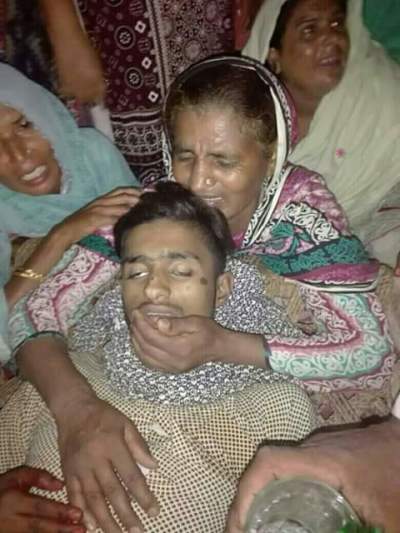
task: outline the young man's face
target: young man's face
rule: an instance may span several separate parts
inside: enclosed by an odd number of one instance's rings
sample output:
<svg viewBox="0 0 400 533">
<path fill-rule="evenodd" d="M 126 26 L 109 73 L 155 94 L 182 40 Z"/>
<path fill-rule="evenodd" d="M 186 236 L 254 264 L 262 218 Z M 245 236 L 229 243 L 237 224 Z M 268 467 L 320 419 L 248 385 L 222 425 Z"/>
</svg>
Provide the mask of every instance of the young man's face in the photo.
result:
<svg viewBox="0 0 400 533">
<path fill-rule="evenodd" d="M 133 311 L 138 309 L 144 314 L 155 319 L 162 316 L 179 317 L 194 315 L 209 317 L 213 316 L 214 310 L 230 293 L 231 280 L 229 274 L 216 275 L 215 262 L 199 229 L 189 224 L 165 219 L 142 224 L 129 231 L 125 241 L 122 262 L 122 291 L 125 309 L 129 321 Z"/>
</svg>

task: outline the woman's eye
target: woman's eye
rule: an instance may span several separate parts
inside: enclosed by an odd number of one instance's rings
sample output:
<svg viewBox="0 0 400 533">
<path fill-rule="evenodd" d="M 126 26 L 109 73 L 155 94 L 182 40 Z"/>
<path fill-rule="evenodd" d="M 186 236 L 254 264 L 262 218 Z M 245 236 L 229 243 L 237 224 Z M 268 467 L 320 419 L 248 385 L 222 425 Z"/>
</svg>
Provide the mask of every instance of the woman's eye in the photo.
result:
<svg viewBox="0 0 400 533">
<path fill-rule="evenodd" d="M 188 153 L 184 153 L 182 154 L 178 154 L 175 156 L 175 160 L 178 162 L 187 162 L 192 160 L 192 154 Z"/>
<path fill-rule="evenodd" d="M 234 165 L 229 161 L 223 160 L 219 160 L 218 163 L 220 167 L 225 168 L 230 168 Z"/>
<path fill-rule="evenodd" d="M 341 30 L 345 28 L 345 20 L 344 18 L 342 19 L 338 19 L 332 22 L 331 25 L 332 28 Z"/>
<path fill-rule="evenodd" d="M 313 25 L 311 25 L 303 27 L 302 32 L 303 35 L 307 37 L 309 37 L 313 35 L 315 28 Z"/>
<path fill-rule="evenodd" d="M 237 162 L 229 159 L 219 158 L 217 158 L 216 161 L 218 166 L 223 169 L 230 169 L 235 167 L 236 163 Z"/>
<path fill-rule="evenodd" d="M 27 129 L 33 127 L 33 123 L 26 119 L 21 119 L 18 124 L 18 126 L 22 129 Z"/>
</svg>

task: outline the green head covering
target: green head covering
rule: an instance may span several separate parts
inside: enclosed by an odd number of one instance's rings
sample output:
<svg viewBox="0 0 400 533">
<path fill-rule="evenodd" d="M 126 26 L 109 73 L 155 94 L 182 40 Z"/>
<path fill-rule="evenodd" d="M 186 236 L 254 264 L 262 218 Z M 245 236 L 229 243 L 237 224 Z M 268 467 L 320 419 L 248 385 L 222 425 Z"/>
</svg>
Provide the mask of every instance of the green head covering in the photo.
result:
<svg viewBox="0 0 400 533">
<path fill-rule="evenodd" d="M 10 235 L 35 236 L 45 235 L 53 226 L 78 209 L 98 197 L 120 186 L 134 186 L 138 184 L 122 157 L 111 143 L 101 134 L 90 128 L 79 129 L 72 116 L 62 103 L 52 94 L 23 75 L 7 64 L 0 63 L 0 103 L 20 110 L 50 142 L 62 171 L 62 184 L 60 193 L 38 196 L 33 196 L 13 191 L 0 184 L 0 281 L 2 287 L 10 275 Z M 4 296 L 1 290 L 0 301 L 0 334 L 5 335 Z"/>
</svg>

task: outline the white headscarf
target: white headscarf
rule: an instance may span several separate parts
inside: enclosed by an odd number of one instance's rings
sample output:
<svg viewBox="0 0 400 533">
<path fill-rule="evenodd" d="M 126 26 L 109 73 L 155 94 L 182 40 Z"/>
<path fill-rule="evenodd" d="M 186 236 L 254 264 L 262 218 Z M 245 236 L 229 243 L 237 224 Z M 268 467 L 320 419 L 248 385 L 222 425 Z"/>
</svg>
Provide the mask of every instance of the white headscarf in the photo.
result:
<svg viewBox="0 0 400 533">
<path fill-rule="evenodd" d="M 323 98 L 310 125 L 309 132 L 294 149 L 290 158 L 293 163 L 305 166 L 320 173 L 347 213 L 351 226 L 361 237 L 366 238 L 368 234 L 368 226 L 371 216 L 392 188 L 400 182 L 400 67 L 387 56 L 382 48 L 372 41 L 362 21 L 362 0 L 348 0 L 348 26 L 351 44 L 351 50 L 345 74 L 340 84 Z M 268 54 L 270 41 L 284 0 L 265 0 L 254 23 L 249 39 L 242 53 L 265 63 Z"/>
</svg>

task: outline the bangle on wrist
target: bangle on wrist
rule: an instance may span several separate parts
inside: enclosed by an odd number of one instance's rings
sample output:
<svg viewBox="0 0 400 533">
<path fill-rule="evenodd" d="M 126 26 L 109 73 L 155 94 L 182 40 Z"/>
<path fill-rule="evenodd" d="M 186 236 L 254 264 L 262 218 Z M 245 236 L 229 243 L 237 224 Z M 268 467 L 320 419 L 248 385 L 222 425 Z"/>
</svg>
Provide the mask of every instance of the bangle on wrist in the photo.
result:
<svg viewBox="0 0 400 533">
<path fill-rule="evenodd" d="M 33 270 L 29 268 L 26 269 L 22 268 L 17 268 L 12 274 L 12 276 L 17 277 L 33 280 L 41 282 L 46 278 L 43 274 L 38 273 Z"/>
</svg>

